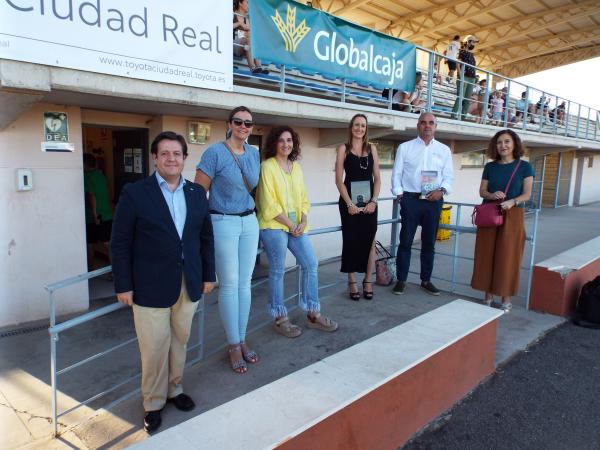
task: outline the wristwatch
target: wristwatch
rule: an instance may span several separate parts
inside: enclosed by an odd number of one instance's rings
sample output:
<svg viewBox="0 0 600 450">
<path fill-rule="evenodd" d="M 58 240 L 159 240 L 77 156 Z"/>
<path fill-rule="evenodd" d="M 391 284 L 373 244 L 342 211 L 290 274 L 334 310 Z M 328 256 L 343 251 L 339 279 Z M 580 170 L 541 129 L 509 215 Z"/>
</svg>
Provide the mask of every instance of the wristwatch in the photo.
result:
<svg viewBox="0 0 600 450">
<path fill-rule="evenodd" d="M 440 187 L 439 189 L 442 193 L 443 195 L 447 195 L 447 191 L 444 187 Z"/>
</svg>

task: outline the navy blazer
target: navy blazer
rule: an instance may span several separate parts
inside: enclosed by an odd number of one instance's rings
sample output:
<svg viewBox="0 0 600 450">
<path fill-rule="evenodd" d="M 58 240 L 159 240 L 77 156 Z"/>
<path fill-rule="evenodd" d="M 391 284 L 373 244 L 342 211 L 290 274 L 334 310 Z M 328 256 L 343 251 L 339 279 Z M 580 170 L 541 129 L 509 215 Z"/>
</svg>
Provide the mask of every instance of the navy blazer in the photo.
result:
<svg viewBox="0 0 600 450">
<path fill-rule="evenodd" d="M 215 282 L 214 244 L 211 218 L 209 213 L 206 192 L 202 186 L 187 180 L 183 188 L 185 197 L 187 212 L 182 238 L 180 238 L 157 180 L 153 174 L 147 178 L 125 186 L 121 193 L 113 220 L 112 238 L 111 243 L 115 291 L 119 293 L 133 291 L 133 302 L 139 306 L 168 308 L 177 302 L 181 289 L 182 275 L 185 275 L 186 287 L 191 301 L 197 301 L 202 297 L 203 282 Z"/>
</svg>

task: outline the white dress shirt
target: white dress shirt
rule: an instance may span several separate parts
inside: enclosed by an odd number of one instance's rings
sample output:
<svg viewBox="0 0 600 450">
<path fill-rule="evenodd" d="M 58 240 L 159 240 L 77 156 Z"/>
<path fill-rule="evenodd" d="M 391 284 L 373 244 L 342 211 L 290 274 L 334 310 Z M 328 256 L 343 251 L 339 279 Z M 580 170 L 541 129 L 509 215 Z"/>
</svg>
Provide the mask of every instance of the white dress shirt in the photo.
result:
<svg viewBox="0 0 600 450">
<path fill-rule="evenodd" d="M 410 141 L 400 144 L 396 153 L 392 174 L 392 186 L 391 190 L 393 195 L 397 196 L 407 192 L 421 192 L 422 171 L 437 171 L 440 188 L 444 188 L 448 194 L 451 192 L 453 179 L 453 165 L 451 152 L 448 146 L 432 138 L 428 146 L 420 137 L 418 137 Z"/>
</svg>

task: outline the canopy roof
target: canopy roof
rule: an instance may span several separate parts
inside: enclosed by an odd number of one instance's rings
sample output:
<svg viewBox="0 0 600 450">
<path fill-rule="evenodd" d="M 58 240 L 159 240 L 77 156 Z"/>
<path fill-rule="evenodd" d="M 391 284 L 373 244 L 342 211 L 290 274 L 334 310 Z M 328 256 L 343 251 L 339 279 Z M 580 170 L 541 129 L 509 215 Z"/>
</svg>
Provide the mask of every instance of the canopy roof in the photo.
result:
<svg viewBox="0 0 600 450">
<path fill-rule="evenodd" d="M 466 36 L 470 34 L 476 35 L 480 41 L 476 48 L 478 66 L 513 78 L 595 57 L 600 55 L 600 0 L 466 0 L 462 1 L 426 0 L 403 1 L 393 0 L 313 0 L 312 5 L 332 14 L 442 53 L 454 35 Z"/>
</svg>

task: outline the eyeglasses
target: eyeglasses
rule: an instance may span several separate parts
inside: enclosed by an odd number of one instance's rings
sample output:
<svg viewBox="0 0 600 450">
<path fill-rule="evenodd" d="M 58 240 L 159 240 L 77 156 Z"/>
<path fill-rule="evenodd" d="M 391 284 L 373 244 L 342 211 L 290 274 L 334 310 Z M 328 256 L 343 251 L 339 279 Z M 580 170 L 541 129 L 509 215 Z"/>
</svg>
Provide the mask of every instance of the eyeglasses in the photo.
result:
<svg viewBox="0 0 600 450">
<path fill-rule="evenodd" d="M 253 121 L 251 120 L 243 120 L 238 118 L 234 118 L 230 121 L 236 126 L 240 126 L 244 125 L 247 128 L 252 128 L 253 126 Z"/>
</svg>

